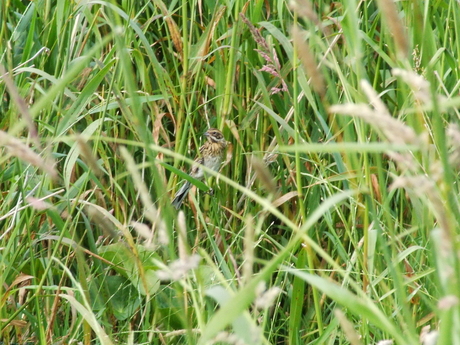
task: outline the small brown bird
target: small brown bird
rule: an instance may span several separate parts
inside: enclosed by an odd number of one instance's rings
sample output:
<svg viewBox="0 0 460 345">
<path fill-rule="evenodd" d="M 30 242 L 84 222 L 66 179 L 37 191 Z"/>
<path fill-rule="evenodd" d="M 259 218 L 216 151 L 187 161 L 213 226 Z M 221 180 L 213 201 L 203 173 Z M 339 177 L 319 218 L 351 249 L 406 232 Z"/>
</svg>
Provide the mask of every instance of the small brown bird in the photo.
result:
<svg viewBox="0 0 460 345">
<path fill-rule="evenodd" d="M 199 148 L 199 156 L 195 159 L 195 163 L 192 167 L 189 175 L 196 179 L 202 180 L 206 175 L 199 165 L 202 165 L 214 171 L 218 171 L 223 160 L 225 150 L 227 146 L 227 142 L 221 132 L 217 129 L 211 128 L 204 134 L 207 138 L 207 141 Z M 185 180 L 185 184 L 178 190 L 173 199 L 172 204 L 178 210 L 192 186 L 191 182 Z"/>
</svg>

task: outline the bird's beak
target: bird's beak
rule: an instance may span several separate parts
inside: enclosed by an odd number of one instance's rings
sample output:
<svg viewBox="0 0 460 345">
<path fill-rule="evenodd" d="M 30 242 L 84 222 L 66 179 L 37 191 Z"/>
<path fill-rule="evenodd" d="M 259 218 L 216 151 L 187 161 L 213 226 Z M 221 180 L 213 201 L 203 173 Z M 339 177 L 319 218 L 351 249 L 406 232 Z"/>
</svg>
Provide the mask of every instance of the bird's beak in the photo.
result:
<svg viewBox="0 0 460 345">
<path fill-rule="evenodd" d="M 205 132 L 204 135 L 205 137 L 209 137 L 209 133 L 207 132 Z"/>
</svg>

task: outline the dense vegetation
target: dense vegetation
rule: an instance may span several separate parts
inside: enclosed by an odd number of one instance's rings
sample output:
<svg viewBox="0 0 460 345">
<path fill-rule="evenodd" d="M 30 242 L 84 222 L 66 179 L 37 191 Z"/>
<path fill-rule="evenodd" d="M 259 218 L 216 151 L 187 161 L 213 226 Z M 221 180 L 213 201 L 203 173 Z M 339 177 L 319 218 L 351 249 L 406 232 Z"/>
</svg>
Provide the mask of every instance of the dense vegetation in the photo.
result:
<svg viewBox="0 0 460 345">
<path fill-rule="evenodd" d="M 460 150 L 459 107 L 460 7 L 458 1 L 362 1 L 206 0 L 202 1 L 96 0 L 4 0 L 0 1 L 0 309 L 0 343 L 6 344 L 390 344 L 447 344 L 460 344 L 460 226 L 459 183 Z M 196 188 L 178 213 L 169 204 L 211 126 L 222 130 L 229 143 L 226 161 L 219 174 L 209 172 L 208 187 L 194 180 Z"/>
</svg>

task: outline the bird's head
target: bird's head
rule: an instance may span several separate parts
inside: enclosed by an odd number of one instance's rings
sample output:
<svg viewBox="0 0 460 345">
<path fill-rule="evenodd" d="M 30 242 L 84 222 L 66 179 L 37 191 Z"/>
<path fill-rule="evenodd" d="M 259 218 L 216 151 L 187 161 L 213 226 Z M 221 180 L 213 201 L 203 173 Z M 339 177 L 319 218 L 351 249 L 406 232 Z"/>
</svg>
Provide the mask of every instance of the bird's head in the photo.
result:
<svg viewBox="0 0 460 345">
<path fill-rule="evenodd" d="M 215 143 L 225 143 L 226 145 L 226 141 L 222 133 L 222 132 L 217 129 L 213 128 L 211 128 L 207 130 L 204 135 L 207 137 L 208 141 Z"/>
</svg>

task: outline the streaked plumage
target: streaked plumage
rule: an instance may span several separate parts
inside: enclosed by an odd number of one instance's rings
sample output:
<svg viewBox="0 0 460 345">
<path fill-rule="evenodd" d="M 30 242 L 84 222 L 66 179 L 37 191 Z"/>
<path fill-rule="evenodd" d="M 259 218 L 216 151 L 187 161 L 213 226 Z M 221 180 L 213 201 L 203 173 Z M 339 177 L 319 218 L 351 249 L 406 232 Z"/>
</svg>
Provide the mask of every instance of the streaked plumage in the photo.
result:
<svg viewBox="0 0 460 345">
<path fill-rule="evenodd" d="M 202 180 L 204 177 L 204 173 L 200 166 L 203 165 L 212 170 L 218 171 L 223 160 L 225 150 L 227 146 L 227 142 L 221 132 L 217 129 L 211 128 L 204 134 L 207 138 L 207 141 L 199 148 L 199 156 L 195 159 L 195 163 L 192 168 L 189 174 L 193 177 Z M 177 210 L 180 207 L 192 186 L 192 185 L 189 181 L 185 181 L 184 185 L 178 190 L 173 199 L 172 204 Z"/>
</svg>

